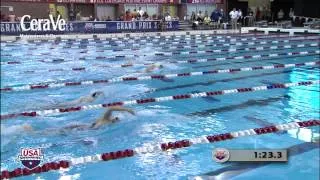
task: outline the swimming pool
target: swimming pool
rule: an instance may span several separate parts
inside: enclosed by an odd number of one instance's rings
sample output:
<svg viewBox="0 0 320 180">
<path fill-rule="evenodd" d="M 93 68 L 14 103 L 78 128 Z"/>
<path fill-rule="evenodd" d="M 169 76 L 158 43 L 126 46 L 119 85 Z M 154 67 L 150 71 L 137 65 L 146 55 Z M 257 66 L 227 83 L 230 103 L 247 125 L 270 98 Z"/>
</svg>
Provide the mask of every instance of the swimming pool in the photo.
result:
<svg viewBox="0 0 320 180">
<path fill-rule="evenodd" d="M 155 144 L 193 138 L 208 135 L 224 133 L 298 121 L 303 121 L 319 118 L 319 63 L 319 36 L 258 35 L 246 34 L 241 36 L 225 35 L 135 38 L 127 39 L 98 39 L 30 42 L 22 41 L 1 43 L 1 128 L 1 170 L 12 170 L 22 165 L 16 159 L 21 147 L 41 147 L 44 154 L 44 162 L 58 161 Z M 22 177 L 25 179 L 57 179 L 61 178 L 82 179 L 102 179 L 106 177 L 110 179 L 183 179 L 218 175 L 223 179 L 256 179 L 262 176 L 266 179 L 319 179 L 319 145 L 309 142 L 319 136 L 319 126 L 290 130 L 286 132 L 246 137 L 207 144 L 197 144 L 186 148 L 171 150 L 167 152 L 146 153 L 112 161 L 74 165 L 66 170 L 54 171 Z M 236 163 L 219 164 L 212 160 L 212 150 L 218 147 L 233 149 L 290 149 L 289 162 L 257 165 Z M 101 104 L 110 105 L 115 102 L 127 102 L 123 104 L 135 110 L 136 115 L 116 114 L 121 118 L 120 122 L 96 130 L 74 131 L 62 134 L 49 133 L 68 125 L 90 123 L 103 115 L 104 110 Z M 105 95 L 92 103 L 78 104 L 82 108 L 65 109 L 58 112 L 52 109 L 56 104 L 76 99 L 89 94 L 95 91 L 103 91 Z M 200 96 L 202 92 L 229 90 L 237 88 L 248 88 L 285 83 L 305 82 L 310 80 L 315 84 L 246 92 L 224 91 L 213 96 Z M 32 133 L 20 132 L 17 126 L 25 123 L 30 124 L 38 132 Z M 143 71 L 152 63 L 161 64 L 165 67 L 148 74 Z M 145 101 L 134 101 L 141 99 Z"/>
</svg>

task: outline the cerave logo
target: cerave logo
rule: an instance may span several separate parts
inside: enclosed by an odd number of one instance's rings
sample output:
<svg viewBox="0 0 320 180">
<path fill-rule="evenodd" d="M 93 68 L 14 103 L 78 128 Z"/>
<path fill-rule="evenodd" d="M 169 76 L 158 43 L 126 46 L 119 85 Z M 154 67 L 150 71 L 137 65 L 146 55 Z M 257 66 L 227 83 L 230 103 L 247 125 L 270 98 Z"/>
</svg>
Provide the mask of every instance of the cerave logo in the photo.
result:
<svg viewBox="0 0 320 180">
<path fill-rule="evenodd" d="M 18 160 L 21 161 L 22 165 L 23 165 L 27 168 L 31 170 L 40 165 L 40 164 L 44 157 L 40 148 L 23 148 L 20 150 L 20 154 L 18 156 Z"/>
<path fill-rule="evenodd" d="M 67 24 L 65 20 L 63 18 L 62 20 L 59 14 L 55 21 L 54 17 L 50 14 L 49 17 L 49 19 L 31 19 L 31 16 L 29 15 L 23 15 L 20 21 L 20 26 L 22 31 L 65 31 L 66 29 Z M 29 23 L 29 26 L 26 25 Z"/>
</svg>

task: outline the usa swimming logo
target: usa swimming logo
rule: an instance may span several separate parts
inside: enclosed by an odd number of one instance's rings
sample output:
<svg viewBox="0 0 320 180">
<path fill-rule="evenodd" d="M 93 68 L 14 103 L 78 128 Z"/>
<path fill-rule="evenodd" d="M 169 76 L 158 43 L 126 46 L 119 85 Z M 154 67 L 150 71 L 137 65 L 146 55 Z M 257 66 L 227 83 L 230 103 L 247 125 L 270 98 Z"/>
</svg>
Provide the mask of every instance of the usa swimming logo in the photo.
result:
<svg viewBox="0 0 320 180">
<path fill-rule="evenodd" d="M 41 149 L 39 148 L 22 148 L 18 157 L 18 160 L 20 160 L 22 164 L 22 165 L 31 170 L 35 168 L 40 165 L 40 164 L 44 157 Z"/>
</svg>

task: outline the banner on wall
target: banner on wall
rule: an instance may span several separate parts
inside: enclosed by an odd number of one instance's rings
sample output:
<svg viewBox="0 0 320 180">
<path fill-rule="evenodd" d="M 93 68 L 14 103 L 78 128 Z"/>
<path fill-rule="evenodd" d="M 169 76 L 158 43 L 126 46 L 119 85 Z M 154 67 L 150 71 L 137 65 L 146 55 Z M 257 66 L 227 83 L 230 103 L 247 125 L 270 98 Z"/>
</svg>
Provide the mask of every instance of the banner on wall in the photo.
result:
<svg viewBox="0 0 320 180">
<path fill-rule="evenodd" d="M 187 3 L 198 4 L 202 3 L 203 4 L 222 4 L 223 2 L 223 0 L 181 0 L 181 3 Z"/>
<path fill-rule="evenodd" d="M 179 2 L 179 0 L 10 0 L 11 3 L 12 1 L 19 2 L 34 2 L 53 3 L 75 3 L 92 4 L 165 4 L 169 3 L 178 4 Z M 8 0 L 3 0 L 6 1 L 10 1 Z"/>
<path fill-rule="evenodd" d="M 55 29 L 57 30 L 52 30 L 52 28 L 48 30 L 33 30 L 23 31 L 20 23 L 2 22 L 1 25 L 1 35 L 14 35 L 19 36 L 20 34 L 31 35 L 57 34 L 81 33 L 109 33 L 132 32 L 150 32 L 159 30 L 159 25 L 160 21 L 112 21 L 104 22 L 100 21 L 94 22 L 89 21 L 85 22 L 69 22 L 64 25 L 63 30 Z M 179 21 L 168 21 L 166 29 L 169 31 L 178 30 L 179 26 Z M 22 25 L 29 29 L 31 23 L 27 22 Z"/>
</svg>

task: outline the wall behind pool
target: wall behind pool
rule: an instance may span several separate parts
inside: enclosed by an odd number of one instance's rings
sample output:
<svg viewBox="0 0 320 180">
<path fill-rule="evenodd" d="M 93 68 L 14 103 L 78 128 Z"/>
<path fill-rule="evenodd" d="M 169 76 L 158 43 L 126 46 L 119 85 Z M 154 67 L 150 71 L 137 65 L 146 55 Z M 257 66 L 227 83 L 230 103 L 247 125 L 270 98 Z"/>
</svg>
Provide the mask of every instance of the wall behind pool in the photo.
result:
<svg viewBox="0 0 320 180">
<path fill-rule="evenodd" d="M 23 34 L 30 35 L 53 34 L 57 34 L 80 33 L 109 33 L 132 32 L 148 32 L 159 31 L 159 27 L 160 21 L 106 21 L 108 22 L 100 21 L 94 21 L 78 22 L 67 22 L 63 29 L 63 30 L 54 29 L 51 24 L 49 31 L 42 26 L 38 26 L 37 30 L 31 30 L 23 31 L 21 25 L 22 25 L 29 29 L 30 27 L 30 23 L 26 22 L 22 24 L 19 22 L 11 23 L 13 22 L 1 22 L 1 35 L 18 35 Z M 179 29 L 179 21 L 168 21 L 166 29 L 168 31 L 174 31 Z"/>
</svg>

